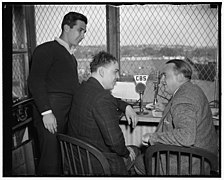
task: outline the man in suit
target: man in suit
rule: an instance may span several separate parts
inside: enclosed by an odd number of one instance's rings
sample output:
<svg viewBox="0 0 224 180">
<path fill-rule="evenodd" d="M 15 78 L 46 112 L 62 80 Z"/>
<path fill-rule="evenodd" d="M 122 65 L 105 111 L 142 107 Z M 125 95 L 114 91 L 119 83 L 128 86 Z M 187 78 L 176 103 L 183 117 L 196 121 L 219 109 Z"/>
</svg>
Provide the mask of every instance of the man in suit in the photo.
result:
<svg viewBox="0 0 224 180">
<path fill-rule="evenodd" d="M 129 123 L 134 128 L 138 121 L 136 114 L 132 107 L 125 102 L 115 98 L 111 94 L 111 90 L 114 86 L 119 75 L 119 70 L 118 61 L 110 54 L 103 51 L 95 55 L 92 62 L 90 63 L 91 77 L 87 81 L 82 83 L 79 89 L 78 94 L 74 102 L 71 112 L 71 117 L 68 124 L 68 133 L 69 135 L 80 139 L 96 147 L 103 152 L 109 163 L 112 175 L 127 175 L 129 170 L 134 162 L 137 153 L 138 153 L 137 149 L 132 146 L 126 147 L 124 137 L 119 126 L 119 118 L 120 114 L 118 110 L 124 112 Z M 97 164 L 94 164 L 94 166 L 96 173 L 100 173 L 100 169 L 97 169 Z"/>
<path fill-rule="evenodd" d="M 157 109 L 164 110 L 162 118 L 157 128 L 156 132 L 144 134 L 142 140 L 144 146 L 153 145 L 159 143 L 173 145 L 190 147 L 191 146 L 201 148 L 211 152 L 217 155 L 217 137 L 213 123 L 211 109 L 210 111 L 209 103 L 205 95 L 201 89 L 197 85 L 190 82 L 192 74 L 191 68 L 186 62 L 182 60 L 175 59 L 167 62 L 163 70 L 163 75 L 162 80 L 165 84 L 165 88 L 168 93 L 172 95 L 172 97 L 165 109 L 164 108 L 161 103 L 156 104 L 155 107 Z M 143 161 L 143 156 L 139 156 L 142 157 L 138 159 L 135 167 L 140 174 L 145 174 L 144 164 Z M 197 167 L 197 163 L 195 159 L 195 163 L 193 169 L 193 174 L 198 174 L 199 170 Z M 183 174 L 187 174 L 188 170 L 187 165 L 183 163 Z M 171 167 L 174 167 L 171 172 L 171 174 L 177 172 L 172 161 L 171 162 Z"/>
<path fill-rule="evenodd" d="M 36 107 L 37 107 L 34 112 L 34 121 L 37 131 L 40 148 L 40 155 L 39 164 L 37 170 L 37 174 L 42 176 L 45 175 L 59 175 L 61 171 L 59 145 L 56 136 L 56 132 L 63 133 L 66 131 L 69 112 L 71 107 L 73 97 L 79 85 L 77 69 L 77 61 L 73 54 L 74 49 L 84 37 L 86 31 L 87 19 L 84 15 L 76 12 L 70 12 L 64 16 L 61 27 L 62 31 L 61 35 L 53 41 L 47 42 L 38 46 L 35 50 L 32 56 L 32 62 L 31 69 L 28 81 L 30 91 L 33 97 Z"/>
</svg>

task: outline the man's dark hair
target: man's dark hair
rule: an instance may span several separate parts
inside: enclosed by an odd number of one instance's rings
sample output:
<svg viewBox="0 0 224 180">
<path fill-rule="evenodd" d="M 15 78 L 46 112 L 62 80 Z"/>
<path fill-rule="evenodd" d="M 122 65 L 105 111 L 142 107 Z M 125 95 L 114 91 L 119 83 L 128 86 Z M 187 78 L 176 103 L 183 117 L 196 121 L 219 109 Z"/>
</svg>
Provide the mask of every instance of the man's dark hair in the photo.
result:
<svg viewBox="0 0 224 180">
<path fill-rule="evenodd" d="M 70 26 L 71 29 L 74 25 L 76 25 L 76 21 L 79 20 L 83 21 L 87 24 L 88 23 L 87 18 L 87 17 L 80 13 L 74 12 L 70 12 L 64 16 L 61 26 L 63 32 L 63 28 L 65 24 Z"/>
<path fill-rule="evenodd" d="M 93 56 L 93 59 L 91 63 L 90 64 L 90 69 L 91 73 L 94 72 L 96 72 L 98 68 L 99 67 L 104 66 L 111 63 L 112 62 L 117 62 L 117 59 L 112 55 L 111 54 L 104 51 L 100 51 L 99 53 Z"/>
<path fill-rule="evenodd" d="M 171 63 L 175 64 L 174 69 L 176 71 L 183 74 L 185 78 L 189 79 L 190 81 L 192 74 L 192 70 L 190 65 L 186 62 L 182 60 L 178 59 L 175 59 L 171 60 L 165 63 L 167 64 Z"/>
</svg>

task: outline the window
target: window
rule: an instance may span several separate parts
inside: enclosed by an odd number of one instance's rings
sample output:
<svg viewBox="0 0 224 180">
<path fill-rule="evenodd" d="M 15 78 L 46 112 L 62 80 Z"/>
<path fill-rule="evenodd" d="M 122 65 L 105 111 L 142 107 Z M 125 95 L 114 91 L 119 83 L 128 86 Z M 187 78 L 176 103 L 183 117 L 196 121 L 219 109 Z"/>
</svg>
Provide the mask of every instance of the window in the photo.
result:
<svg viewBox="0 0 224 180">
<path fill-rule="evenodd" d="M 193 82 L 199 85 L 203 90 L 210 101 L 214 100 L 217 96 L 217 82 L 218 75 L 217 71 L 218 63 L 218 7 L 207 4 L 181 5 L 159 4 L 160 5 L 151 4 L 149 5 L 126 5 L 120 6 L 120 44 L 121 76 L 132 76 L 135 74 L 145 74 L 149 75 L 148 83 L 143 100 L 144 99 L 148 102 L 152 102 L 153 98 L 152 94 L 157 72 L 166 61 L 176 58 L 180 59 L 184 59 L 190 63 L 194 71 L 193 78 Z M 161 87 L 160 94 L 164 97 L 168 96 L 164 92 L 164 87 Z"/>
<path fill-rule="evenodd" d="M 143 99 L 148 102 L 153 101 L 154 87 L 157 77 L 158 72 L 163 64 L 167 61 L 174 58 L 184 59 L 190 63 L 194 71 L 193 78 L 193 82 L 199 85 L 203 90 L 210 101 L 218 99 L 218 86 L 219 82 L 218 75 L 218 69 L 219 61 L 218 52 L 219 46 L 218 37 L 219 31 L 218 27 L 219 17 L 219 6 L 207 4 L 197 4 L 189 5 L 183 4 L 179 5 L 163 4 L 148 4 L 140 5 L 134 4 L 132 5 L 126 5 L 116 6 L 119 10 L 119 16 L 117 24 L 120 26 L 117 33 L 120 44 L 118 50 L 120 55 L 119 59 L 120 63 L 120 71 L 121 79 L 133 79 L 133 75 L 138 74 L 144 74 L 149 75 L 146 88 Z M 78 71 L 80 81 L 89 77 L 89 64 L 92 55 L 102 50 L 107 50 L 107 40 L 106 5 L 86 5 L 71 4 L 69 5 L 35 5 L 36 44 L 38 45 L 44 42 L 52 40 L 56 37 L 60 36 L 61 31 L 60 27 L 63 16 L 70 11 L 76 11 L 82 13 L 87 16 L 88 20 L 87 31 L 85 38 L 80 44 L 75 53 L 78 63 Z M 160 86 L 159 96 L 161 95 L 160 100 L 166 101 L 169 97 L 165 92 L 163 86 Z M 109 21 L 115 21 L 113 18 Z"/>
<path fill-rule="evenodd" d="M 13 101 L 15 102 L 20 99 L 28 96 L 27 80 L 29 67 L 28 56 L 27 43 L 26 28 L 24 10 L 21 6 L 13 6 L 12 10 L 13 12 L 12 28 L 13 28 L 12 32 L 13 38 L 13 43 L 12 60 L 13 58 L 12 65 L 12 91 Z"/>
</svg>

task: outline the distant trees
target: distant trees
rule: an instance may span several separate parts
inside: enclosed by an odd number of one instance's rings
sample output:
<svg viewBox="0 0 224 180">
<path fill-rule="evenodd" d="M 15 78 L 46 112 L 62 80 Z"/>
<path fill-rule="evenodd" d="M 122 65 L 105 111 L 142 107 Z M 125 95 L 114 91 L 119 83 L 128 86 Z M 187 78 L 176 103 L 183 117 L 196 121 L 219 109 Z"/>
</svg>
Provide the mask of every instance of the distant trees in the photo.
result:
<svg viewBox="0 0 224 180">
<path fill-rule="evenodd" d="M 207 47 L 205 48 L 197 48 L 192 51 L 192 56 L 195 57 L 207 57 L 209 59 L 216 59 L 217 57 L 217 48 L 211 48 Z"/>
<path fill-rule="evenodd" d="M 203 80 L 214 81 L 216 74 L 216 64 L 215 60 L 217 59 L 217 48 L 212 47 L 198 48 L 191 47 L 187 46 L 171 46 L 149 45 L 145 45 L 135 46 L 131 45 L 129 46 L 121 46 L 121 57 L 150 57 L 148 56 L 159 57 L 167 56 L 169 57 L 182 56 L 187 57 L 190 63 L 196 72 L 197 76 L 196 78 Z M 89 71 L 89 61 L 85 61 L 91 59 L 93 55 L 102 50 L 107 50 L 106 45 L 100 46 L 86 46 L 78 47 L 75 53 L 76 58 L 80 60 L 79 64 L 80 66 L 79 70 L 80 80 L 86 80 L 89 76 L 90 72 Z M 126 75 L 135 74 L 136 66 L 138 71 L 139 66 L 147 68 L 149 67 L 152 68 L 151 64 L 147 65 L 147 60 L 138 61 L 134 62 L 126 61 L 121 61 L 122 70 Z M 156 59 L 153 63 L 155 65 L 156 63 Z"/>
<path fill-rule="evenodd" d="M 210 59 L 213 60 L 217 58 L 217 48 L 213 47 L 196 48 L 184 46 L 178 46 L 180 45 L 174 46 L 169 46 L 149 45 L 143 45 L 137 46 L 131 45 L 129 46 L 121 46 L 121 52 L 120 50 L 121 57 L 140 57 L 153 56 L 157 57 L 166 56 L 182 56 L 199 58 L 206 57 L 206 59 Z M 103 46 L 83 46 L 78 48 L 75 53 L 77 59 L 90 58 L 99 51 L 104 50 L 106 51 L 106 45 L 101 45 Z"/>
<path fill-rule="evenodd" d="M 141 57 L 142 56 L 142 52 L 141 47 L 135 46 L 121 46 L 121 57 L 126 57 L 139 56 Z"/>
<path fill-rule="evenodd" d="M 106 50 L 106 45 L 102 45 L 100 46 L 80 46 L 76 49 L 75 53 L 75 57 L 78 59 L 88 59 L 93 58 L 91 57 L 100 51 L 104 50 L 105 52 Z"/>
<path fill-rule="evenodd" d="M 144 56 L 155 56 L 159 54 L 159 50 L 155 48 L 151 47 L 146 47 L 142 49 L 142 54 L 143 52 Z"/>
<path fill-rule="evenodd" d="M 160 55 L 163 56 L 180 56 L 184 55 L 184 51 L 183 48 L 171 48 L 166 46 L 166 47 L 161 48 L 159 52 Z"/>
</svg>

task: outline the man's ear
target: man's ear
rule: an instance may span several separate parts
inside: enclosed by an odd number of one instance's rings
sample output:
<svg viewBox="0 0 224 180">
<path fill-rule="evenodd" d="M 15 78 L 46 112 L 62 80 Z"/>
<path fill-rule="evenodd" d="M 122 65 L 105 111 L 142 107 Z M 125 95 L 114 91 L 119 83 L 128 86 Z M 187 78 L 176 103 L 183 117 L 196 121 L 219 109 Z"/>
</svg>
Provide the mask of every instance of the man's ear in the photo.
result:
<svg viewBox="0 0 224 180">
<path fill-rule="evenodd" d="M 65 24 L 63 28 L 65 32 L 68 32 L 70 29 L 69 25 Z"/>
<path fill-rule="evenodd" d="M 179 73 L 177 76 L 177 78 L 178 82 L 182 82 L 185 78 L 183 74 L 184 73 Z"/>
<path fill-rule="evenodd" d="M 100 76 L 103 77 L 104 77 L 104 71 L 103 67 L 99 67 L 98 70 Z"/>
</svg>

